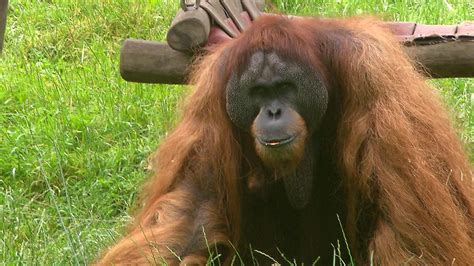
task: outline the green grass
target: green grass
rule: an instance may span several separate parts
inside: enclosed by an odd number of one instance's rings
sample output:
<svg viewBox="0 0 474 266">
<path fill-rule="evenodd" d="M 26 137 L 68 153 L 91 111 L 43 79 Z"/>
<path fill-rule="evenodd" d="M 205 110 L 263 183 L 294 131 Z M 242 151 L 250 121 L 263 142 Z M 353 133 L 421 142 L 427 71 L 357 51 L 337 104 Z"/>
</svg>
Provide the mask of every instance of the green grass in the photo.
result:
<svg viewBox="0 0 474 266">
<path fill-rule="evenodd" d="M 163 41 L 167 29 L 178 6 L 179 0 L 149 1 L 55 1 L 11 0 L 4 53 L 0 60 L 0 236 L 0 264 L 89 264 L 102 249 L 120 235 L 123 226 L 130 218 L 127 213 L 131 210 L 138 188 L 147 175 L 147 158 L 175 121 L 177 104 L 187 89 L 181 86 L 135 84 L 122 81 L 118 72 L 120 42 L 129 37 Z M 347 16 L 357 14 L 376 14 L 385 19 L 449 24 L 474 19 L 474 3 L 470 1 L 374 1 L 340 1 L 274 0 L 274 8 L 286 13 L 305 15 Z M 434 81 L 452 110 L 453 117 L 460 129 L 462 138 L 468 145 L 472 159 L 474 152 L 474 118 L 472 110 L 474 106 L 474 79 L 447 79 Z"/>
</svg>

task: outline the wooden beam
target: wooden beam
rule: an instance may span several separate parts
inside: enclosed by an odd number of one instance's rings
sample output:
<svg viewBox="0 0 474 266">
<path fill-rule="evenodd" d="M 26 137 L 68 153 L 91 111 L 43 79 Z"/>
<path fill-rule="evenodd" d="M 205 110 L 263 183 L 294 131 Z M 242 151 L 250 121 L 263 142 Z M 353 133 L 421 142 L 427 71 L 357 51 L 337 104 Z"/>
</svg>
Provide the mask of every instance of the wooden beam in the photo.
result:
<svg viewBox="0 0 474 266">
<path fill-rule="evenodd" d="M 120 71 L 124 80 L 135 82 L 175 84 L 181 84 L 185 83 L 189 65 L 192 61 L 192 56 L 172 49 L 165 43 L 131 39 L 127 39 L 124 44 L 121 52 Z M 430 45 L 426 45 L 406 47 L 407 54 L 419 64 L 420 69 L 429 75 L 434 78 L 465 77 L 474 77 L 474 41 L 451 41 Z"/>
<path fill-rule="evenodd" d="M 439 43 L 431 45 L 423 45 L 407 47 L 405 49 L 408 55 L 413 59 L 420 64 L 420 69 L 428 75 L 434 78 L 470 77 L 474 77 L 474 41 L 464 41 L 460 40 L 458 41 L 452 41 Z"/>
<path fill-rule="evenodd" d="M 129 39 L 124 42 L 120 56 L 120 74 L 126 81 L 149 83 L 180 84 L 185 83 L 188 66 L 191 64 L 192 58 L 190 55 L 172 49 L 165 43 L 133 39 Z"/>
</svg>

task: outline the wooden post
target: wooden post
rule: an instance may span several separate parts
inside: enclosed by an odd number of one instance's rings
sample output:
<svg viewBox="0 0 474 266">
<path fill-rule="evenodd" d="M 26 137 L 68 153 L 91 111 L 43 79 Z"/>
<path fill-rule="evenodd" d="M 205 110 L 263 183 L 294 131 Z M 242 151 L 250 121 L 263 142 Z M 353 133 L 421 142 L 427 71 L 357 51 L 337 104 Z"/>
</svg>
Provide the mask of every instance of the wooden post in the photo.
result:
<svg viewBox="0 0 474 266">
<path fill-rule="evenodd" d="M 8 0 L 0 0 L 0 54 L 2 51 L 3 47 L 4 37 L 6 28 L 6 24 L 8 5 Z"/>
</svg>

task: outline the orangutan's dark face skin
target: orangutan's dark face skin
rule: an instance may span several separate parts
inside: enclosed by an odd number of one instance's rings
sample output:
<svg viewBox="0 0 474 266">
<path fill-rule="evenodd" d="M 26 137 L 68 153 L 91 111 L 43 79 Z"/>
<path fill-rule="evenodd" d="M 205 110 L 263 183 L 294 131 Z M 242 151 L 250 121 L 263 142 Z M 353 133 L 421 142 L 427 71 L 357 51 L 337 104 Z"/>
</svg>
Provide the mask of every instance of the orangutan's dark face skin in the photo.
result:
<svg viewBox="0 0 474 266">
<path fill-rule="evenodd" d="M 254 140 L 255 150 L 267 169 L 274 173 L 278 177 L 283 178 L 290 203 L 297 208 L 303 208 L 309 200 L 311 193 L 313 170 L 312 156 L 305 156 L 312 153 L 313 141 L 313 133 L 317 130 L 328 104 L 328 91 L 320 77 L 312 70 L 297 62 L 284 59 L 274 52 L 258 51 L 251 56 L 248 66 L 241 75 L 233 74 L 227 86 L 227 112 L 234 125 L 246 132 L 250 133 Z"/>
</svg>

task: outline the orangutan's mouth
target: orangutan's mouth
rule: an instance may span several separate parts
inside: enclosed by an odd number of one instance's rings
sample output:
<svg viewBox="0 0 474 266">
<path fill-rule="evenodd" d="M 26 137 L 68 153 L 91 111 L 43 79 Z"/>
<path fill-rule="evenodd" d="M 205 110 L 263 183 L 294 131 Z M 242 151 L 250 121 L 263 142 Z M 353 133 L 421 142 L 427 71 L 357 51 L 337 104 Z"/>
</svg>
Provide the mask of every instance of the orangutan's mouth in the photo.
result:
<svg viewBox="0 0 474 266">
<path fill-rule="evenodd" d="M 267 147 L 280 147 L 287 144 L 291 143 L 296 137 L 296 135 L 292 135 L 292 136 L 276 139 L 263 139 L 262 137 L 258 136 L 256 138 L 260 144 L 261 144 Z"/>
</svg>

